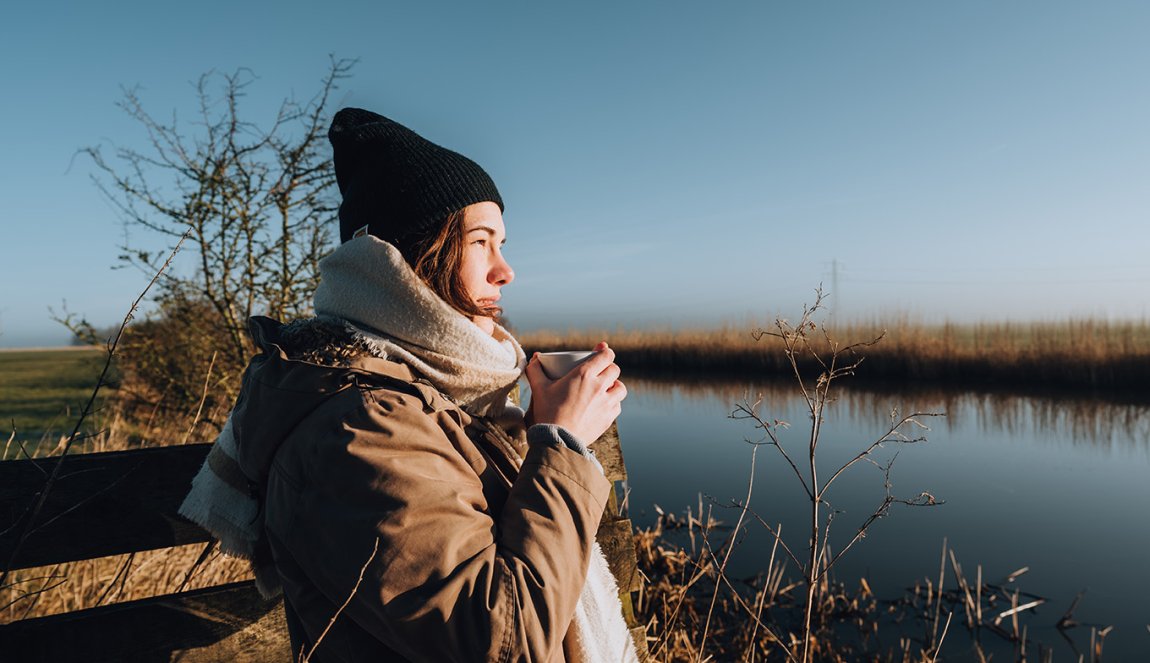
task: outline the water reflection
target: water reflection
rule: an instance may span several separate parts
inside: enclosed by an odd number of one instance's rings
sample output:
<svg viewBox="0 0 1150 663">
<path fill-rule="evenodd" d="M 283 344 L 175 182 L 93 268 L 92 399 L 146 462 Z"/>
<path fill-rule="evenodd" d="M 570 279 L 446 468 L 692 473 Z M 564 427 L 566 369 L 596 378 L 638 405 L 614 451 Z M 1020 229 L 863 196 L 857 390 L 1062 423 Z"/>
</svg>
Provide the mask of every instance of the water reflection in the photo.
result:
<svg viewBox="0 0 1150 663">
<path fill-rule="evenodd" d="M 887 430 L 890 410 L 945 412 L 947 417 L 928 419 L 928 444 L 883 449 L 882 463 L 901 450 L 893 477 L 895 496 L 910 497 L 925 489 L 947 503 L 931 509 L 900 509 L 875 524 L 868 536 L 839 561 L 839 579 L 866 578 L 880 596 L 895 596 L 918 580 L 938 577 L 940 545 L 945 538 L 967 568 L 981 568 L 983 578 L 1002 578 L 1022 567 L 1029 567 L 1024 588 L 1047 597 L 1049 607 L 1034 611 L 1031 633 L 1044 629 L 1047 644 L 1060 639 L 1053 626 L 1082 589 L 1089 589 L 1078 611 L 1083 622 L 1116 627 L 1105 647 L 1120 660 L 1141 660 L 1129 654 L 1147 651 L 1150 610 L 1142 589 L 1150 586 L 1150 565 L 1145 564 L 1145 550 L 1150 548 L 1150 530 L 1142 525 L 1150 495 L 1150 405 L 1059 393 L 1020 393 L 852 384 L 846 379 L 829 409 L 818 453 L 820 467 L 833 469 L 859 451 L 867 436 Z M 681 515 L 689 505 L 697 515 L 710 496 L 717 505 L 745 497 L 750 476 L 755 477 L 751 507 L 771 524 L 783 524 L 784 540 L 802 550 L 810 508 L 790 468 L 770 449 L 760 449 L 752 475 L 749 447 L 740 440 L 758 436 L 749 423 L 726 418 L 738 402 L 762 398 L 761 417 L 787 419 L 792 425 L 782 441 L 794 457 L 805 452 L 807 421 L 794 384 L 784 381 L 642 379 L 631 376 L 620 429 L 631 485 L 631 515 L 641 527 L 653 523 L 656 504 Z M 831 544 L 841 547 L 883 496 L 883 474 L 870 465 L 860 464 L 840 477 L 829 499 L 844 514 L 836 520 Z M 739 577 L 761 571 L 773 540 L 761 527 L 751 526 L 730 562 Z"/>
<path fill-rule="evenodd" d="M 830 409 L 845 407 L 850 420 L 876 430 L 889 425 L 889 412 L 896 407 L 901 413 L 920 412 L 945 413 L 947 417 L 933 418 L 925 423 L 933 429 L 959 434 L 973 423 L 977 432 L 984 434 L 1005 434 L 1010 437 L 1035 435 L 1039 440 L 1049 440 L 1105 449 L 1125 449 L 1150 450 L 1150 404 L 1117 402 L 1112 399 L 1063 393 L 1028 394 L 950 389 L 935 387 L 913 388 L 852 385 L 843 380 Z M 678 408 L 685 402 L 710 401 L 729 405 L 732 410 L 736 403 L 762 401 L 760 412 L 765 416 L 778 416 L 770 411 L 773 404 L 789 403 L 801 396 L 794 381 L 773 380 L 752 382 L 725 380 L 692 379 L 687 381 L 659 378 L 631 378 L 627 382 L 635 392 L 652 394 L 667 408 Z"/>
</svg>

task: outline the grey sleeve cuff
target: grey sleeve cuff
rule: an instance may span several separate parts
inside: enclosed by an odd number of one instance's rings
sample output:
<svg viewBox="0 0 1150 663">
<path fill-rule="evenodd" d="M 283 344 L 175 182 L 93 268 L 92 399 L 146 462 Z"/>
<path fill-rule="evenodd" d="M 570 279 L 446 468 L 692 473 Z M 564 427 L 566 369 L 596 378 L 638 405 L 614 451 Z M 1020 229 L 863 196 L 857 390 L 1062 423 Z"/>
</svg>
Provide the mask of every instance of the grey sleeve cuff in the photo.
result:
<svg viewBox="0 0 1150 663">
<path fill-rule="evenodd" d="M 527 438 L 529 445 L 535 445 L 542 444 L 560 448 L 566 447 L 589 459 L 602 471 L 602 466 L 591 451 L 588 446 L 564 428 L 555 424 L 534 424 L 527 430 Z"/>
</svg>

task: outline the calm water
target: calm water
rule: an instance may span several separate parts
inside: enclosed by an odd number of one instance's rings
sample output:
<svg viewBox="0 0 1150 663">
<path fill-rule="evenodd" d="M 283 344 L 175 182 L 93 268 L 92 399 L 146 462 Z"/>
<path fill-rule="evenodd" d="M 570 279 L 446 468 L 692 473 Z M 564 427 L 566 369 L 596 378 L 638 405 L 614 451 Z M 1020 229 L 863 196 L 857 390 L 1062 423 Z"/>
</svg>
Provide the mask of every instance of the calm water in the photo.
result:
<svg viewBox="0 0 1150 663">
<path fill-rule="evenodd" d="M 1054 660 L 1078 661 L 1077 652 L 1052 628 L 1080 590 L 1087 590 L 1074 615 L 1080 622 L 1115 626 L 1106 643 L 1106 661 L 1150 661 L 1150 430 L 1150 406 L 1055 398 L 1032 398 L 944 391 L 892 393 L 845 390 L 828 410 L 818 457 L 824 478 L 888 427 L 890 410 L 945 412 L 947 417 L 926 418 L 928 441 L 910 446 L 889 445 L 875 457 L 883 463 L 899 450 L 891 475 L 894 496 L 911 497 L 927 490 L 946 504 L 928 508 L 896 506 L 838 563 L 836 577 L 843 581 L 865 575 L 880 597 L 893 598 L 922 578 L 937 579 L 943 540 L 947 539 L 970 581 L 981 564 L 984 580 L 997 581 L 1023 566 L 1030 569 L 1015 585 L 1050 600 L 1026 621 L 1030 638 L 1054 647 Z M 736 383 L 698 384 L 629 380 L 630 393 L 619 424 L 630 481 L 630 512 L 637 525 L 652 525 L 655 505 L 680 514 L 698 504 L 744 498 L 750 476 L 752 448 L 745 440 L 761 438 L 750 422 L 727 418 L 737 402 L 762 394 L 761 415 L 790 422 L 782 440 L 798 463 L 804 456 L 809 420 L 791 386 Z M 803 489 L 776 449 L 760 446 L 755 462 L 752 508 L 768 522 L 782 524 L 784 537 L 796 551 L 805 548 L 804 524 L 809 517 Z M 842 546 L 883 497 L 883 473 L 863 462 L 845 473 L 827 497 L 839 513 L 831 539 Z M 731 560 L 734 576 L 748 576 L 764 569 L 771 539 L 754 526 Z M 949 636 L 942 653 L 949 660 L 967 660 L 966 639 Z M 1087 626 L 1067 632 L 1088 661 L 1090 630 Z M 715 508 L 716 517 L 733 525 L 738 512 Z M 1009 648 L 995 659 L 1010 660 Z M 949 570 L 945 585 L 955 587 Z"/>
</svg>

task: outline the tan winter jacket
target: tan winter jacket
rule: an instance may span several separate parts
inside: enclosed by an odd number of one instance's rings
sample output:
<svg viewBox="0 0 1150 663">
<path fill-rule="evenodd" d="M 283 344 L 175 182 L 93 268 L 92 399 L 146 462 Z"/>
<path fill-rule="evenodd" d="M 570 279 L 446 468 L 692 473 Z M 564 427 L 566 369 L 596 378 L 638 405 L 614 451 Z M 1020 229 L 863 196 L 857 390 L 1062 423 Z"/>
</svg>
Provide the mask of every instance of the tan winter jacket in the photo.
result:
<svg viewBox="0 0 1150 663">
<path fill-rule="evenodd" d="M 427 384 L 416 382 L 407 366 L 367 355 L 330 326 L 281 327 L 267 319 L 253 323 L 253 334 L 264 351 L 246 370 L 242 395 L 232 415 L 241 468 L 264 498 L 267 545 L 281 579 L 294 650 L 308 652 L 344 602 L 351 598 L 322 640 L 311 661 L 578 661 L 572 618 L 586 576 L 592 542 L 611 486 L 592 461 L 565 446 L 516 440 L 491 423 L 469 416 Z M 507 457 L 515 446 L 524 454 L 521 470 Z"/>
</svg>

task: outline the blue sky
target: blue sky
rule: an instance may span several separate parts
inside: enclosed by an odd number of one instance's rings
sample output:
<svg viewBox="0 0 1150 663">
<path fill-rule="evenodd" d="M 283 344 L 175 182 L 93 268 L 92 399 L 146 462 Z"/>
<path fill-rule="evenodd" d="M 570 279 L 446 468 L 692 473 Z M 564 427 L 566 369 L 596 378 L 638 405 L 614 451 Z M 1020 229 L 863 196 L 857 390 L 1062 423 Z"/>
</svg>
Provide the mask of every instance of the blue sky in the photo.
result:
<svg viewBox="0 0 1150 663">
<path fill-rule="evenodd" d="M 92 164 L 74 153 L 89 144 L 141 146 L 142 132 L 116 106 L 123 86 L 138 86 L 146 107 L 159 116 L 194 108 L 193 82 L 201 73 L 249 67 L 256 76 L 246 100 L 252 118 L 267 117 L 285 96 L 309 97 L 325 71 L 329 54 L 360 60 L 338 95 L 339 104 L 373 109 L 475 159 L 491 173 L 507 201 L 508 257 L 519 275 L 502 302 L 519 328 L 707 324 L 795 314 L 819 283 L 838 285 L 831 300 L 841 316 L 871 319 L 903 314 L 927 321 L 1147 317 L 1150 234 L 1150 86 L 1144 72 L 1150 57 L 1150 5 L 1139 2 L 728 2 L 442 3 L 19 3 L 0 12 L 0 229 L 0 347 L 66 343 L 67 334 L 49 319 L 48 307 L 67 306 L 101 326 L 117 322 L 148 278 L 135 270 L 114 270 L 122 223 L 91 181 Z"/>
</svg>

